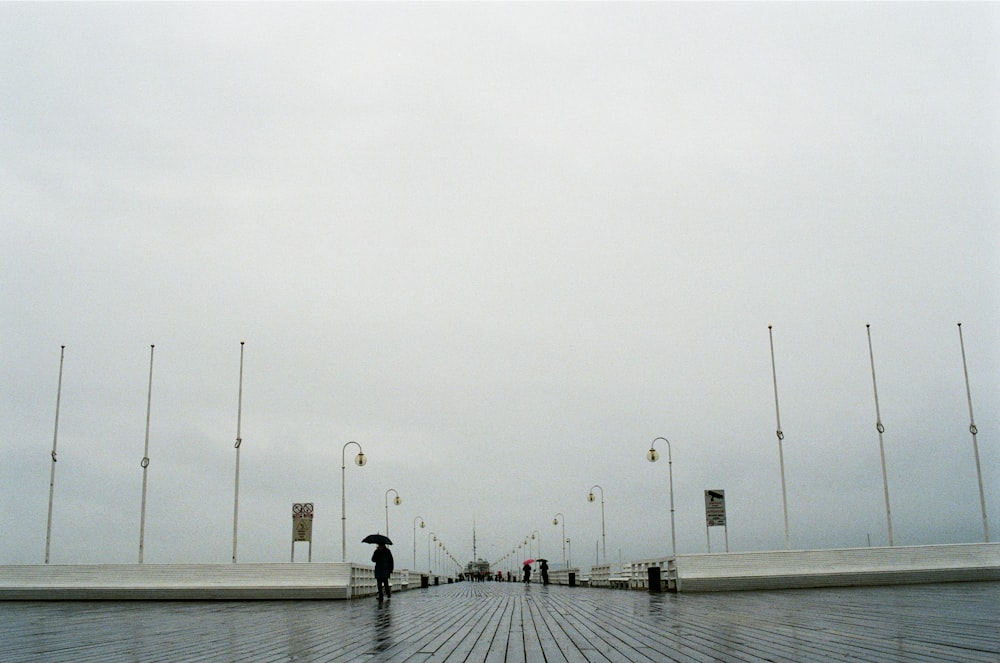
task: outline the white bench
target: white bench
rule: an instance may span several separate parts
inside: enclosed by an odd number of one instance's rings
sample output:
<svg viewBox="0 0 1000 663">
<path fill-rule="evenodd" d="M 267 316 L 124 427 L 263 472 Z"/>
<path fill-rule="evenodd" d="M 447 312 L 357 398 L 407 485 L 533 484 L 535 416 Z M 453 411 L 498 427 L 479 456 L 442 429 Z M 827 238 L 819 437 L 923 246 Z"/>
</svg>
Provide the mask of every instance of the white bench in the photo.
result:
<svg viewBox="0 0 1000 663">
<path fill-rule="evenodd" d="M 377 590 L 372 567 L 348 563 L 286 563 L 252 564 L 117 564 L 95 565 L 24 565 L 0 566 L 0 600 L 105 600 L 200 599 L 221 600 L 244 599 L 347 599 L 375 594 Z M 394 588 L 407 589 L 409 571 L 394 571 L 392 582 Z"/>
<path fill-rule="evenodd" d="M 994 543 L 891 547 L 681 555 L 676 558 L 677 591 L 686 592 L 899 584 L 995 580 L 1000 580 L 1000 544 Z"/>
<path fill-rule="evenodd" d="M 579 584 L 581 577 L 580 572 L 578 568 L 562 568 L 564 569 L 551 570 L 549 571 L 550 583 L 558 585 L 570 585 L 570 574 L 574 574 L 574 583 Z"/>
</svg>

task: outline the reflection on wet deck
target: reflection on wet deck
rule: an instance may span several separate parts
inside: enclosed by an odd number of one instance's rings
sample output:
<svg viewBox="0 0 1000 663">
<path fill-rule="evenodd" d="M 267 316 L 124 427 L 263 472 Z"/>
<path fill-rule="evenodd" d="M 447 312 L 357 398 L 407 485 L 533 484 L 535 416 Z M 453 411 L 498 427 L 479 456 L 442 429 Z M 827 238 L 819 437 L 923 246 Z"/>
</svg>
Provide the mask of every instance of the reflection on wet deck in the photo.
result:
<svg viewBox="0 0 1000 663">
<path fill-rule="evenodd" d="M 730 661 L 1000 661 L 1000 582 L 890 587 L 762 591 L 684 595 L 512 583 L 461 583 L 399 593 L 380 605 L 374 598 L 349 601 L 129 602 L 0 602 L 0 658 L 4 663 L 50 661 L 378 661 Z"/>
</svg>

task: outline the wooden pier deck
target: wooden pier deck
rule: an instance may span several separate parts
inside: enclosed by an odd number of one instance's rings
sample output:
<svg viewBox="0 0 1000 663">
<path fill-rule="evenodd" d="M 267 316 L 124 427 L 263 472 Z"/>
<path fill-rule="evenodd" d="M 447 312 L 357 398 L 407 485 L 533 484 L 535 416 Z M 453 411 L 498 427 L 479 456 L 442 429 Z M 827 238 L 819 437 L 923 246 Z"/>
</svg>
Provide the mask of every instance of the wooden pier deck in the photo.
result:
<svg viewBox="0 0 1000 663">
<path fill-rule="evenodd" d="M 0 660 L 9 663 L 183 661 L 187 663 L 231 661 L 537 662 L 702 661 L 902 661 L 1000 662 L 1000 582 L 823 589 L 726 592 L 692 595 L 488 582 L 451 584 L 396 593 L 381 605 L 373 598 L 346 601 L 13 601 L 0 603 Z"/>
</svg>

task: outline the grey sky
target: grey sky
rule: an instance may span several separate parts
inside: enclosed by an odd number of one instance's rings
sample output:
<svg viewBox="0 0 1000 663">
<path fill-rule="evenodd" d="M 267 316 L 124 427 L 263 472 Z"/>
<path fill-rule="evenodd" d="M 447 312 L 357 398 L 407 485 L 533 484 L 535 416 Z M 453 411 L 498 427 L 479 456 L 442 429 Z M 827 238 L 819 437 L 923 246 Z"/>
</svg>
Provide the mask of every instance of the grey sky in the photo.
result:
<svg viewBox="0 0 1000 663">
<path fill-rule="evenodd" d="M 0 4 L 0 479 L 0 563 L 42 562 L 60 344 L 66 344 L 52 540 L 52 562 L 131 562 L 137 557 L 149 344 L 155 344 L 145 562 L 227 562 L 231 555 L 239 342 L 246 341 L 241 467 L 240 561 L 286 561 L 292 501 L 316 502 L 313 560 L 340 560 L 340 454 L 349 439 L 362 443 L 370 463 L 347 469 L 348 557 L 367 561 L 362 535 L 384 528 L 386 490 L 395 488 L 404 502 L 389 513 L 399 565 L 411 566 L 413 518 L 421 516 L 461 563 L 469 559 L 475 517 L 480 555 L 495 561 L 537 529 L 546 558 L 562 559 L 554 513 L 564 513 L 574 563 L 591 565 L 600 536 L 600 507 L 585 500 L 591 485 L 605 489 L 608 557 L 625 561 L 669 553 L 666 449 L 656 465 L 643 458 L 653 437 L 672 442 L 678 551 L 706 550 L 702 490 L 726 489 L 731 550 L 781 549 L 784 538 L 767 324 L 774 325 L 792 547 L 883 545 L 887 538 L 865 323 L 871 323 L 896 544 L 979 541 L 983 534 L 956 322 L 963 322 L 988 509 L 999 533 L 1000 213 L 1000 12 L 995 4 L 15 4 Z M 418 566 L 427 567 L 426 530 L 418 534 Z"/>
</svg>

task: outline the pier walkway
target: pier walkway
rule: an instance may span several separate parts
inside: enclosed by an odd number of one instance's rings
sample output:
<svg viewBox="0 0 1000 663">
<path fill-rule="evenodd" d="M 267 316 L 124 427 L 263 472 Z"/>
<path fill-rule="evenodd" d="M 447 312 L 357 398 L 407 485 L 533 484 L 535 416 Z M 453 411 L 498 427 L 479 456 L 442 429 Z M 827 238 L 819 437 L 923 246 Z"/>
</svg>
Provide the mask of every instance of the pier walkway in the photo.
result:
<svg viewBox="0 0 1000 663">
<path fill-rule="evenodd" d="M 0 659 L 6 663 L 103 662 L 259 662 L 300 661 L 468 662 L 769 661 L 899 661 L 1000 662 L 1000 582 L 980 582 L 921 585 L 675 594 L 579 587 L 464 582 L 399 592 L 381 604 L 375 599 L 264 601 L 0 601 Z"/>
</svg>

